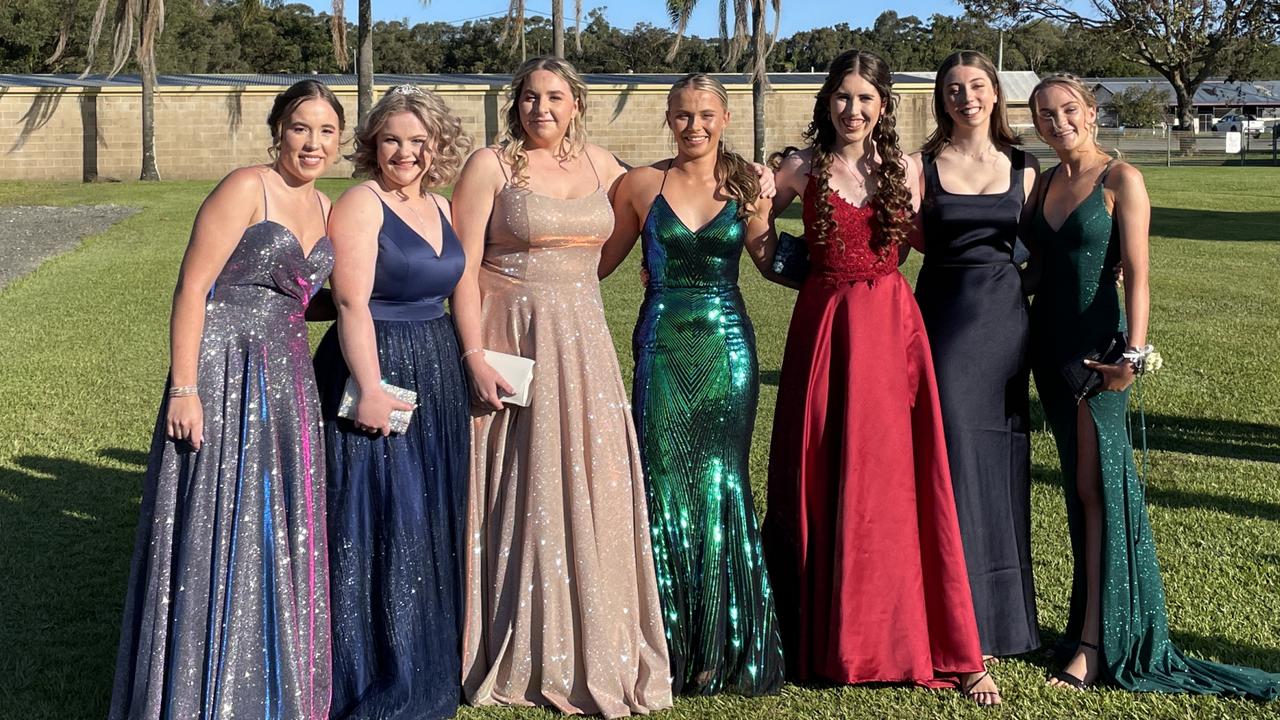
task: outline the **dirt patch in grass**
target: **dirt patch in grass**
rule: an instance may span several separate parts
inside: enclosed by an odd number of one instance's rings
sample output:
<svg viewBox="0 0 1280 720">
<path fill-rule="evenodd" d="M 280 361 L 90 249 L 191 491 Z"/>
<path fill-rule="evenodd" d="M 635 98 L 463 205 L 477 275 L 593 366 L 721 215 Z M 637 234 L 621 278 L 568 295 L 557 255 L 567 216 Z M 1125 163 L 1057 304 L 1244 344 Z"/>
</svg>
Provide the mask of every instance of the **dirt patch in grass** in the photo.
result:
<svg viewBox="0 0 1280 720">
<path fill-rule="evenodd" d="M 46 206 L 16 206 L 0 207 L 0 288 L 36 268 L 47 259 L 75 248 L 84 237 L 104 231 L 115 223 L 136 213 L 138 209 L 117 205 L 79 205 L 58 207 Z"/>
</svg>

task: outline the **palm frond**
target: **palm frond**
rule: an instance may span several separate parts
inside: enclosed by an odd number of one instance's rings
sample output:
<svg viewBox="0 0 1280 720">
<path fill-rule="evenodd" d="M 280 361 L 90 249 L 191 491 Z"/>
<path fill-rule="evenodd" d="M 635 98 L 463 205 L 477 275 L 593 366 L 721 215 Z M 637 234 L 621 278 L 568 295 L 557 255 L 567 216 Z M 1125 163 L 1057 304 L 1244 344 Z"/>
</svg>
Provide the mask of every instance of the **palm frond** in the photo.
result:
<svg viewBox="0 0 1280 720">
<path fill-rule="evenodd" d="M 523 34 L 525 21 L 525 5 L 524 0 L 510 0 L 506 21 L 502 32 L 499 37 L 499 44 L 505 44 L 510 37 L 510 47 L 512 51 L 518 48 Z"/>
<path fill-rule="evenodd" d="M 729 40 L 725 61 L 725 69 L 731 69 L 737 66 L 738 61 L 748 44 L 748 19 L 749 15 L 748 0 L 733 0 L 734 31 L 732 36 Z"/>
<path fill-rule="evenodd" d="M 666 56 L 666 62 L 672 62 L 677 54 L 693 9 L 696 4 L 696 0 L 667 0 L 667 12 L 672 25 L 675 30 L 676 36 L 674 41 Z"/>
<path fill-rule="evenodd" d="M 59 60 L 65 52 L 71 29 L 74 22 L 79 0 L 65 0 L 63 10 L 61 22 L 59 27 L 58 36 L 54 51 L 46 60 L 46 64 L 51 65 Z"/>
</svg>

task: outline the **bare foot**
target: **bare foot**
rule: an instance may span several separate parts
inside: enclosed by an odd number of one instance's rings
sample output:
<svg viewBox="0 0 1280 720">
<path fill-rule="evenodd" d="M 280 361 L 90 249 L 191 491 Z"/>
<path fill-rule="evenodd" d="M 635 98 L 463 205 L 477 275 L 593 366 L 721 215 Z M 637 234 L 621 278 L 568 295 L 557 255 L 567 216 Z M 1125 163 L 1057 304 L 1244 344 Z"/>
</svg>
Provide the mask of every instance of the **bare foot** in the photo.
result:
<svg viewBox="0 0 1280 720">
<path fill-rule="evenodd" d="M 981 707 L 987 707 L 1002 704 L 1000 690 L 994 679 L 988 671 L 981 672 L 964 674 L 960 676 L 962 694 L 967 698 L 972 700 Z"/>
<path fill-rule="evenodd" d="M 1058 672 L 1050 676 L 1046 684 L 1051 687 L 1075 690 L 1083 690 L 1091 686 L 1098 676 L 1098 666 L 1097 649 L 1090 644 L 1082 642 L 1078 647 L 1077 651 L 1070 661 Z"/>
</svg>

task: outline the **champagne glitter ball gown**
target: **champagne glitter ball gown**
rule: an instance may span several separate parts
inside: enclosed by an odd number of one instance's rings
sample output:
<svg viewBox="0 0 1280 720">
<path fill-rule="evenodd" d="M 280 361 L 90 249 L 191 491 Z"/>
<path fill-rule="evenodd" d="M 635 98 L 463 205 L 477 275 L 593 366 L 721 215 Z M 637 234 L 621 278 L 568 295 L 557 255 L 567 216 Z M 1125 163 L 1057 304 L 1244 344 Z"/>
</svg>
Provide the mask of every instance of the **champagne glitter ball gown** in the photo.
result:
<svg viewBox="0 0 1280 720">
<path fill-rule="evenodd" d="M 644 465 L 656 564 L 673 675 L 673 692 L 710 695 L 724 690 L 751 696 L 776 692 L 783 680 L 781 645 L 749 481 L 749 454 L 757 407 L 758 379 L 754 332 L 736 282 L 747 224 L 735 216 L 739 205 L 733 200 L 696 232 L 686 227 L 661 193 L 654 200 L 642 230 L 644 261 L 649 279 L 633 339 L 636 368 L 633 390 L 634 411 Z"/>
<path fill-rule="evenodd" d="M 208 300 L 198 362 L 198 388 L 204 415 L 203 445 L 197 452 L 165 438 L 166 401 L 160 408 L 145 481 L 109 718 L 116 720 L 270 718 L 320 720 L 327 717 L 330 697 L 330 646 L 322 427 L 304 317 L 306 303 L 328 276 L 333 260 L 331 245 L 324 237 L 305 255 L 297 237 L 283 225 L 266 219 L 246 229 L 216 280 Z"/>
<path fill-rule="evenodd" d="M 853 206 L 835 192 L 819 199 L 816 182 L 811 178 L 804 194 L 803 215 L 813 265 L 797 298 L 784 352 L 769 469 L 768 508 L 763 531 L 785 647 L 788 674 L 798 680 L 823 680 L 842 683 L 907 682 L 929 686 L 952 684 L 953 674 L 982 671 L 983 665 L 958 524 L 928 339 L 909 285 L 897 268 L 895 250 L 877 254 L 870 246 L 874 208 Z M 831 203 L 834 227 L 824 242 L 815 242 L 818 203 Z"/>
<path fill-rule="evenodd" d="M 326 335 L 316 353 L 315 363 L 326 427 L 334 663 L 332 719 L 429 720 L 454 716 L 459 702 L 462 578 L 470 442 L 467 388 L 452 320 L 442 306 L 461 276 L 465 262 L 461 244 L 441 211 L 441 249 L 439 254 L 384 203 L 370 302 L 381 377 L 385 382 L 417 392 L 417 405 L 406 432 L 383 437 L 357 430 L 349 419 L 335 417 L 350 372 L 343 358 L 336 325 Z"/>
<path fill-rule="evenodd" d="M 671 706 L 670 674 L 651 548 L 644 486 L 635 432 L 610 333 L 605 321 L 597 274 L 601 246 L 612 230 L 613 215 L 603 187 L 579 199 L 556 199 L 508 183 L 496 197 L 480 275 L 483 347 L 535 359 L 531 405 L 478 414 L 474 419 L 463 683 L 468 701 L 478 705 L 547 705 L 568 713 L 599 713 L 611 718 Z"/>
<path fill-rule="evenodd" d="M 1244 696 L 1267 700 L 1280 699 L 1280 674 L 1199 660 L 1185 655 L 1170 640 L 1163 585 L 1142 483 L 1135 467 L 1127 420 L 1129 391 L 1101 392 L 1085 400 L 1097 431 L 1102 511 L 1102 556 L 1100 566 L 1100 679 L 1134 691 L 1181 692 Z M 1086 597 L 1083 513 L 1075 486 L 1078 403 L 1062 375 L 1062 366 L 1092 349 L 1105 347 L 1106 341 L 1127 326 L 1111 274 L 1120 261 L 1120 237 L 1105 204 L 1103 185 L 1111 168 L 1103 171 L 1093 192 L 1073 210 L 1057 230 L 1051 227 L 1038 206 L 1032 220 L 1033 247 L 1043 270 L 1031 309 L 1032 371 L 1059 453 L 1075 564 L 1068 623 L 1061 652 L 1064 658 L 1073 653 L 1083 625 Z M 1060 165 L 1045 174 L 1041 182 L 1051 183 Z"/>
</svg>

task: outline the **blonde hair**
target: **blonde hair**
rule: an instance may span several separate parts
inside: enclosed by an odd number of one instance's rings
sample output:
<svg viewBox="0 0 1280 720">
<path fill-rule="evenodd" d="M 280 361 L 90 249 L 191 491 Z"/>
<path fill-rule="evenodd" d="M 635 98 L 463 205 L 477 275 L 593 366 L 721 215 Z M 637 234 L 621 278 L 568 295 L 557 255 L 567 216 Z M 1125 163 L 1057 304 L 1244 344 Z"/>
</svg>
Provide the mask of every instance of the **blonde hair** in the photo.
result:
<svg viewBox="0 0 1280 720">
<path fill-rule="evenodd" d="M 413 114 L 423 125 L 429 137 L 428 148 L 432 161 L 424 176 L 420 191 L 424 197 L 430 188 L 446 185 L 455 178 L 472 145 L 472 138 L 463 132 L 461 121 L 436 93 L 410 85 L 402 85 L 390 90 L 374 105 L 366 119 L 357 129 L 352 159 L 357 176 L 377 177 L 382 173 L 377 158 L 378 135 L 392 116 L 405 112 Z"/>
<path fill-rule="evenodd" d="M 738 206 L 736 216 L 740 219 L 747 217 L 754 211 L 760 195 L 759 181 L 753 166 L 742 157 L 728 149 L 722 137 L 719 143 L 714 177 L 721 184 L 726 195 L 736 201 Z M 692 73 L 685 76 L 672 85 L 667 96 L 668 109 L 676 94 L 686 89 L 711 93 L 717 97 L 727 114 L 729 108 L 729 101 L 726 89 L 720 81 L 704 73 Z"/>
<path fill-rule="evenodd" d="M 1058 73 L 1043 78 L 1031 91 L 1029 102 L 1034 126 L 1038 135 L 1044 140 L 1040 127 L 1038 94 L 1054 86 L 1060 87 L 1077 96 L 1087 107 L 1096 111 L 1098 107 L 1096 96 L 1077 76 L 1067 73 Z M 1103 154 L 1111 154 L 1098 142 L 1098 128 L 1096 118 L 1094 124 L 1088 129 L 1090 138 L 1096 149 Z"/>
<path fill-rule="evenodd" d="M 520 186 L 527 184 L 526 174 L 528 158 L 524 145 L 526 136 L 521 120 L 519 104 L 526 82 L 534 72 L 545 70 L 558 76 L 568 85 L 578 113 L 570 122 L 560 151 L 568 158 L 576 157 L 585 150 L 587 140 L 584 118 L 586 109 L 587 85 L 573 66 L 562 58 L 546 56 L 533 58 L 523 63 L 514 74 L 508 93 L 508 101 L 506 109 L 506 127 L 499 142 L 501 159 L 511 168 L 513 185 Z"/>
</svg>

